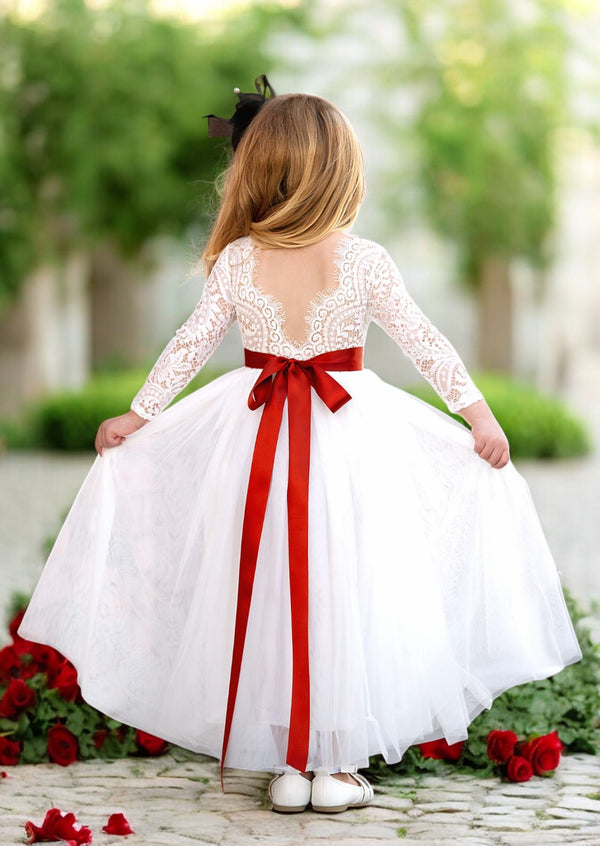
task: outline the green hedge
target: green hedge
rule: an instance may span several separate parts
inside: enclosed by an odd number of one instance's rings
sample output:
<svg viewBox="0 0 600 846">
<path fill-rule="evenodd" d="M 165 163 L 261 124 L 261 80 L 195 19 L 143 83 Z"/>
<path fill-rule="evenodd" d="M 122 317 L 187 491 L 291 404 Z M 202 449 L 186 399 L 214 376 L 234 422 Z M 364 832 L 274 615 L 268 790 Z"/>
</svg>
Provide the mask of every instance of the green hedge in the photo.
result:
<svg viewBox="0 0 600 846">
<path fill-rule="evenodd" d="M 584 426 L 559 400 L 539 393 L 531 386 L 514 381 L 500 374 L 487 373 L 475 375 L 475 380 L 510 442 L 512 458 L 562 458 L 580 456 L 589 452 L 591 445 L 589 435 Z M 445 404 L 426 383 L 406 389 L 412 394 L 447 412 Z M 464 420 L 456 414 L 451 416 L 466 425 Z"/>
<path fill-rule="evenodd" d="M 50 396 L 31 407 L 22 422 L 6 422 L 0 426 L 0 433 L 9 448 L 37 448 L 75 451 L 92 449 L 97 428 L 103 420 L 123 413 L 129 409 L 132 399 L 145 381 L 148 371 L 140 369 L 113 373 L 105 373 L 93 377 L 84 388 L 76 392 L 66 392 Z M 214 368 L 205 368 L 186 388 L 175 401 L 210 381 L 223 372 Z"/>
<path fill-rule="evenodd" d="M 6 422 L 0 425 L 0 434 L 10 448 L 31 447 L 74 451 L 92 449 L 95 433 L 100 422 L 127 410 L 133 397 L 146 378 L 147 370 L 140 370 L 98 374 L 81 391 L 52 395 L 31 408 L 22 423 Z M 583 455 L 590 449 L 589 437 L 583 425 L 556 399 L 538 394 L 532 387 L 520 384 L 496 374 L 483 374 L 475 379 L 510 441 L 512 458 L 559 458 Z M 428 385 L 422 384 L 407 390 L 446 412 L 446 406 Z M 179 396 L 180 398 L 224 372 L 210 367 L 204 369 Z"/>
</svg>

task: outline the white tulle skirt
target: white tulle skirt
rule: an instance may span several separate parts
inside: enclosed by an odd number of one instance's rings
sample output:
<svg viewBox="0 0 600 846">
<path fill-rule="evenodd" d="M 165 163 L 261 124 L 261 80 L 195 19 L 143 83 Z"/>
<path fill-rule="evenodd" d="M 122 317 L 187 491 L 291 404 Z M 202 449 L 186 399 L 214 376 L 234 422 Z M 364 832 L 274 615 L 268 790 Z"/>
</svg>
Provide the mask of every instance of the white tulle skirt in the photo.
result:
<svg viewBox="0 0 600 846">
<path fill-rule="evenodd" d="M 410 745 L 444 736 L 451 743 L 466 738 L 468 724 L 504 690 L 520 683 L 549 676 L 581 657 L 555 568 L 525 483 L 512 465 L 496 471 L 474 453 L 470 432 L 445 415 L 366 371 L 335 373 L 353 399 L 333 415 L 317 397 L 313 399 L 309 523 L 311 727 L 308 769 L 365 763 L 376 753 L 395 763 Z M 251 458 L 261 411 L 249 411 L 246 401 L 258 371 L 243 367 L 223 376 L 177 404 L 95 462 L 71 510 L 37 586 L 19 633 L 24 637 L 54 646 L 76 665 L 84 699 L 106 714 L 187 748 L 220 757 L 233 641 L 242 518 Z M 291 688 L 290 602 L 287 569 L 287 425 L 284 413 L 259 556 L 227 764 L 246 769 L 272 769 L 285 764 Z"/>
</svg>

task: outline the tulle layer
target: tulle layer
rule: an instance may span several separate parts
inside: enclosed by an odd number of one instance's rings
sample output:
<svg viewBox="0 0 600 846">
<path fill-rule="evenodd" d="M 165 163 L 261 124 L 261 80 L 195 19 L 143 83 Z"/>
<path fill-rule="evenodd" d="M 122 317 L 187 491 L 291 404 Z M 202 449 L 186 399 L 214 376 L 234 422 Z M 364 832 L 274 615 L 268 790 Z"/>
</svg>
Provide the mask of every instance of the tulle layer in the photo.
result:
<svg viewBox="0 0 600 846">
<path fill-rule="evenodd" d="M 369 756 L 381 752 L 389 763 L 399 760 L 409 745 L 443 736 L 451 743 L 466 738 L 469 722 L 507 687 L 553 674 L 581 657 L 556 572 L 526 485 L 512 465 L 496 471 L 474 453 L 471 434 L 452 419 L 366 371 L 334 374 L 353 399 L 334 415 L 317 398 L 313 399 L 309 528 L 311 723 L 309 769 L 366 764 Z M 261 411 L 249 411 L 246 400 L 258 371 L 241 367 L 189 396 L 95 462 L 71 510 L 39 582 L 19 633 L 57 648 L 76 664 L 85 700 L 111 716 L 196 751 L 220 757 L 232 650 L 242 519 L 251 458 Z M 287 569 L 287 428 L 284 414 L 261 544 L 227 764 L 246 769 L 273 769 L 285 762 L 291 690 L 290 602 Z"/>
</svg>

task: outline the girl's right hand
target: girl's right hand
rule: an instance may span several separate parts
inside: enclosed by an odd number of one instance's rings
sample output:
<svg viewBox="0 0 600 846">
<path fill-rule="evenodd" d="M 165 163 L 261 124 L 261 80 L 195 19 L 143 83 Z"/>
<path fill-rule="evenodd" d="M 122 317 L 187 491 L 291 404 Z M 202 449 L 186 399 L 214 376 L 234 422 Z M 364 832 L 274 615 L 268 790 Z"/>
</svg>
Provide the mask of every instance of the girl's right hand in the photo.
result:
<svg viewBox="0 0 600 846">
<path fill-rule="evenodd" d="M 95 448 L 99 455 L 102 455 L 103 449 L 118 446 L 123 443 L 126 437 L 138 430 L 148 422 L 133 411 L 128 411 L 127 413 L 104 421 L 100 424 L 95 440 Z"/>
</svg>

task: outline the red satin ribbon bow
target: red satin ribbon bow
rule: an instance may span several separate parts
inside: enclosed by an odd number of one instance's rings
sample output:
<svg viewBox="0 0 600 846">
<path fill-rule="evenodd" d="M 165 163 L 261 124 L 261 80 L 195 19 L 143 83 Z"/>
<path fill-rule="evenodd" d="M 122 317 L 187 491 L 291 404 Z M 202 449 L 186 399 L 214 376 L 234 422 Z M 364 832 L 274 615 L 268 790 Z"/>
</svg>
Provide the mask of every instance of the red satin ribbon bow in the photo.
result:
<svg viewBox="0 0 600 846">
<path fill-rule="evenodd" d="M 235 631 L 221 761 L 221 773 L 225 762 L 237 693 L 255 572 L 279 432 L 286 398 L 288 403 L 289 461 L 287 497 L 289 568 L 293 668 L 289 735 L 286 762 L 303 773 L 306 769 L 309 743 L 310 703 L 308 624 L 308 508 L 311 414 L 311 387 L 332 412 L 338 411 L 352 397 L 327 371 L 362 370 L 363 347 L 325 353 L 303 361 L 245 350 L 245 366 L 262 370 L 249 396 L 248 405 L 253 410 L 265 406 L 260 422 L 254 449 L 247 492 L 242 535 Z"/>
</svg>

